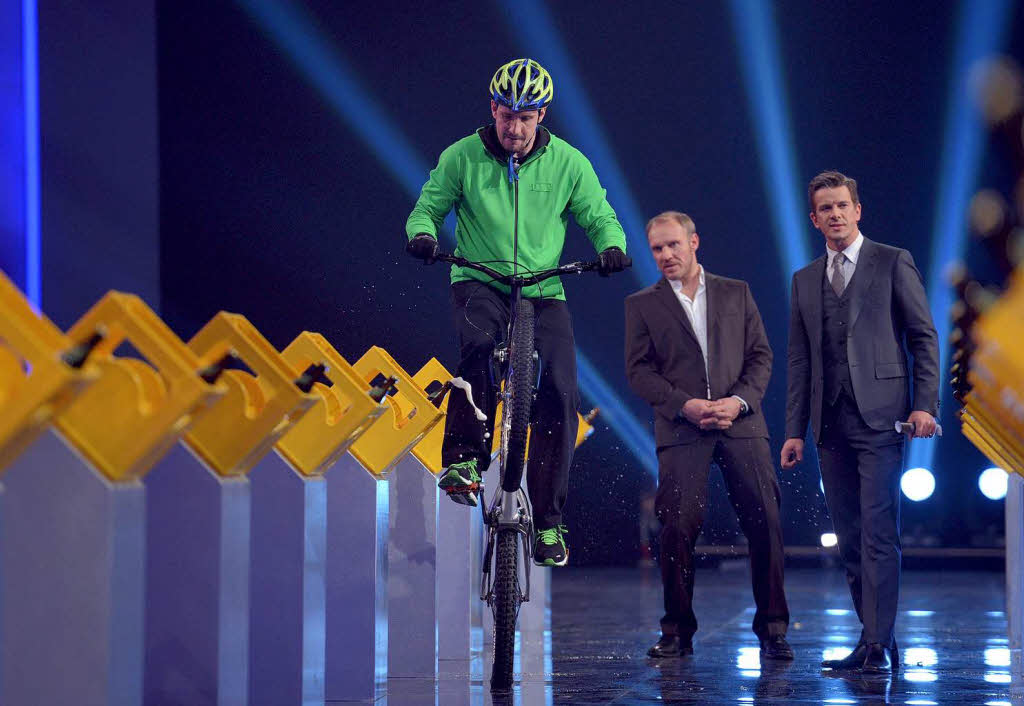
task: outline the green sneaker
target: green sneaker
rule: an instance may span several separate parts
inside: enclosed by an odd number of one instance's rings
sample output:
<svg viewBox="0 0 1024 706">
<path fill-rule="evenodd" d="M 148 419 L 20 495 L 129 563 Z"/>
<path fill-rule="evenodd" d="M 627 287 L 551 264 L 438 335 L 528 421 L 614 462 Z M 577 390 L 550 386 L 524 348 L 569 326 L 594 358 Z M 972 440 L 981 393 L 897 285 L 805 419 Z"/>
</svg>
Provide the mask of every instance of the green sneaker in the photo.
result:
<svg viewBox="0 0 1024 706">
<path fill-rule="evenodd" d="M 568 550 L 563 535 L 568 533 L 563 524 L 552 528 L 537 531 L 533 554 L 534 564 L 541 566 L 561 567 L 566 565 L 568 560 Z"/>
<path fill-rule="evenodd" d="M 478 505 L 477 494 L 480 487 L 480 477 L 477 471 L 477 461 L 474 459 L 453 464 L 446 469 L 438 483 L 438 487 L 445 491 L 454 502 L 474 507 Z"/>
</svg>

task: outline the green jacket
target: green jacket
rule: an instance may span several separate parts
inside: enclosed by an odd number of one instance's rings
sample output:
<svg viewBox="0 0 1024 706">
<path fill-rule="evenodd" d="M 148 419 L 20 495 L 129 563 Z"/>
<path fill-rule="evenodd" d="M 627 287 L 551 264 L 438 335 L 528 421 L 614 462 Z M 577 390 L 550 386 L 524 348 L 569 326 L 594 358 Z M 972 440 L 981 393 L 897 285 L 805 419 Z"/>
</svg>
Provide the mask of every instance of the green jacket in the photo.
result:
<svg viewBox="0 0 1024 706">
<path fill-rule="evenodd" d="M 436 237 L 448 212 L 454 207 L 456 215 L 456 254 L 476 262 L 506 260 L 488 265 L 503 274 L 512 272 L 514 203 L 513 185 L 509 180 L 507 160 L 492 126 L 487 126 L 449 146 L 440 156 L 437 167 L 432 170 L 407 221 L 406 230 L 409 239 L 422 232 Z M 518 257 L 519 267 L 534 271 L 557 267 L 564 245 L 569 214 L 582 226 L 597 252 L 614 246 L 626 251 L 625 234 L 588 159 L 579 150 L 539 126 L 535 147 L 519 167 Z M 552 278 L 523 290 L 526 297 L 566 299 L 559 278 Z M 473 279 L 489 282 L 488 276 L 474 270 L 452 266 L 451 283 Z M 504 285 L 491 284 L 502 291 L 509 291 Z"/>
</svg>

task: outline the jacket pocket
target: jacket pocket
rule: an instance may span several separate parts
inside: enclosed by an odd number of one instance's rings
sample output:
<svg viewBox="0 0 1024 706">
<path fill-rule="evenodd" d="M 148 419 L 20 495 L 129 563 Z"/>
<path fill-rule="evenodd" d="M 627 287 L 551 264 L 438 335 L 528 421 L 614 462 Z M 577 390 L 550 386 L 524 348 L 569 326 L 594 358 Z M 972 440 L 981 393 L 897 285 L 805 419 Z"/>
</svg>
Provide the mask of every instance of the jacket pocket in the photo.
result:
<svg viewBox="0 0 1024 706">
<path fill-rule="evenodd" d="M 875 364 L 875 375 L 876 379 L 886 379 L 903 377 L 907 377 L 906 365 L 902 363 Z"/>
</svg>

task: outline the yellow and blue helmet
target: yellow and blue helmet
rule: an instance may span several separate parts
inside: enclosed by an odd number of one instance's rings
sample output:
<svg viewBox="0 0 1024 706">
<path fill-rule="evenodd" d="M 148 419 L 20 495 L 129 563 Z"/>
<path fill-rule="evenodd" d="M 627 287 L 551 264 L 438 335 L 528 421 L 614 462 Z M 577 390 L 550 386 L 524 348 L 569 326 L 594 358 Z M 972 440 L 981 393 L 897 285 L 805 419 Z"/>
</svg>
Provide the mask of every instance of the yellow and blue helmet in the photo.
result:
<svg viewBox="0 0 1024 706">
<path fill-rule="evenodd" d="M 553 84 L 550 74 L 534 59 L 522 58 L 513 60 L 503 65 L 495 72 L 489 87 L 491 97 L 495 102 L 506 106 L 515 111 L 538 110 L 549 104 L 553 97 Z"/>
</svg>

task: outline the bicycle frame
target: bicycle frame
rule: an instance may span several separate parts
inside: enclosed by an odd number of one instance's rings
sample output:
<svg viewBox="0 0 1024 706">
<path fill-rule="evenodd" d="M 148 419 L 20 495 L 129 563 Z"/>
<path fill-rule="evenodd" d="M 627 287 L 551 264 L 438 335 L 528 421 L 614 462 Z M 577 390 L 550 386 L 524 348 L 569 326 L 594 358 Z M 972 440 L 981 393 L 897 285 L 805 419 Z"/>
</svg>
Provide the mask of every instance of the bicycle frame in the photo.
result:
<svg viewBox="0 0 1024 706">
<path fill-rule="evenodd" d="M 491 680 L 492 690 L 505 691 L 511 688 L 513 674 L 514 634 L 522 603 L 530 600 L 531 567 L 533 556 L 533 512 L 529 499 L 521 485 L 527 462 L 527 438 L 534 400 L 539 382 L 539 366 L 534 337 L 534 309 L 523 297 L 524 288 L 562 274 L 575 274 L 600 269 L 600 262 L 584 263 L 576 262 L 552 269 L 520 275 L 517 260 L 517 239 L 514 234 L 513 274 L 502 274 L 482 263 L 475 263 L 456 255 L 438 253 L 433 258 L 482 272 L 494 281 L 508 285 L 511 308 L 505 344 L 495 348 L 494 359 L 500 369 L 503 382 L 500 394 L 503 405 L 499 451 L 500 482 L 488 505 L 483 481 L 479 486 L 479 504 L 487 534 L 480 588 L 481 598 L 494 613 L 494 661 Z M 517 545 L 522 547 L 521 560 Z"/>
<path fill-rule="evenodd" d="M 520 590 L 520 600 L 525 603 L 530 597 L 530 569 L 532 562 L 532 507 L 519 482 L 515 490 L 504 489 L 504 475 L 506 471 L 505 456 L 510 422 L 507 386 L 501 393 L 503 400 L 505 413 L 502 420 L 502 441 L 499 451 L 501 481 L 489 504 L 480 502 L 483 521 L 488 530 L 481 582 L 481 599 L 491 606 L 493 598 L 493 575 L 491 571 L 495 538 L 499 530 L 514 530 L 520 535 L 524 561 L 523 581 L 525 590 Z M 490 276 L 492 280 L 507 285 L 510 289 L 510 318 L 506 340 L 510 342 L 517 323 L 517 313 L 524 288 L 559 275 L 578 274 L 599 269 L 600 262 L 583 263 L 575 262 L 555 268 L 519 276 L 515 262 L 513 274 L 505 275 L 481 263 L 476 263 L 455 255 L 439 253 L 435 259 L 479 271 Z M 495 352 L 496 361 L 503 367 L 508 364 L 508 350 L 498 348 Z M 501 378 L 507 378 L 508 372 L 507 368 Z M 518 469 L 520 480 L 524 469 Z"/>
</svg>

